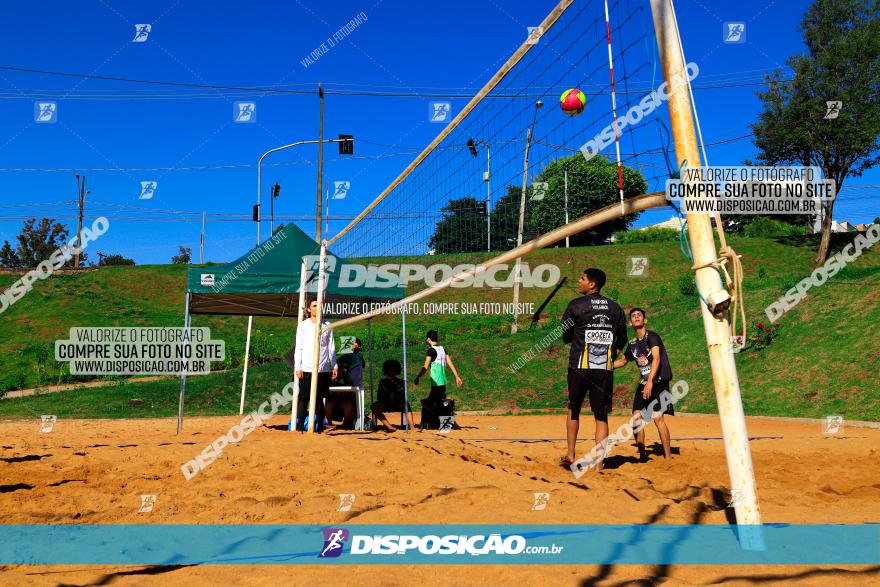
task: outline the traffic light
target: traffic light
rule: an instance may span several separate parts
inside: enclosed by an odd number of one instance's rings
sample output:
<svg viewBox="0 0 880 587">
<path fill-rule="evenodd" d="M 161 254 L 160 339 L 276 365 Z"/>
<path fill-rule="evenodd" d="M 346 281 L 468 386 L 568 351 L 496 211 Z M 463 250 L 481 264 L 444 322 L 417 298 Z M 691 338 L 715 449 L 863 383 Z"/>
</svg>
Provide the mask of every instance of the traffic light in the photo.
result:
<svg viewBox="0 0 880 587">
<path fill-rule="evenodd" d="M 480 214 L 485 215 L 487 214 L 487 202 L 483 201 L 479 202 L 478 201 L 478 205 L 477 209 Z"/>
<path fill-rule="evenodd" d="M 339 147 L 339 155 L 349 155 L 353 154 L 354 143 L 354 139 L 353 135 L 343 134 L 339 134 L 338 137 L 340 142 L 338 143 Z"/>
<path fill-rule="evenodd" d="M 252 220 L 255 222 L 259 222 L 260 220 L 260 206 L 261 205 L 257 204 L 253 206 L 252 216 Z"/>
<path fill-rule="evenodd" d="M 279 183 L 275 183 L 272 187 L 272 190 L 271 195 L 273 198 L 277 198 L 280 194 L 281 187 Z"/>
<path fill-rule="evenodd" d="M 469 150 L 470 154 L 474 157 L 478 155 L 476 147 L 476 144 L 473 138 L 469 138 L 466 144 Z"/>
</svg>

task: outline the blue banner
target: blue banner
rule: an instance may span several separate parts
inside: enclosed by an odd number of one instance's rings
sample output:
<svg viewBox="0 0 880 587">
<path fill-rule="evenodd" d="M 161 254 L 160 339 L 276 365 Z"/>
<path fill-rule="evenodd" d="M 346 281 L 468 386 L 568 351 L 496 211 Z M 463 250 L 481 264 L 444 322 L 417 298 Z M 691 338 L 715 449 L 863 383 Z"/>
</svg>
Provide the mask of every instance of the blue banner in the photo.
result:
<svg viewBox="0 0 880 587">
<path fill-rule="evenodd" d="M 525 524 L 469 525 L 170 525 L 154 524 L 120 525 L 0 525 L 0 565 L 101 564 L 174 565 L 215 564 L 691 564 L 880 565 L 880 525 L 802 525 L 772 524 L 760 526 L 698 525 L 529 525 Z"/>
</svg>

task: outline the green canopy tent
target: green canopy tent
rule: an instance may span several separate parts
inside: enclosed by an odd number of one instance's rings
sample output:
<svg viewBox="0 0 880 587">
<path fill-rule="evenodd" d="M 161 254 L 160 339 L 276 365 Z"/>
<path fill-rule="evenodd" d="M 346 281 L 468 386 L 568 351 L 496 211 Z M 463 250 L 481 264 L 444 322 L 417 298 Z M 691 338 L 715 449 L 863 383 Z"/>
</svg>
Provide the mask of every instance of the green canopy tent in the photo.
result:
<svg viewBox="0 0 880 587">
<path fill-rule="evenodd" d="M 249 315 L 248 323 L 240 407 L 243 414 L 252 321 L 253 316 L 270 316 L 302 318 L 302 299 L 306 292 L 317 292 L 320 245 L 310 238 L 297 225 L 289 224 L 261 244 L 234 261 L 220 265 L 205 267 L 190 267 L 187 272 L 184 328 L 189 328 L 192 314 Z M 363 308 L 397 301 L 405 295 L 401 286 L 387 287 L 388 279 L 372 269 L 361 269 L 366 278 L 361 285 L 351 285 L 352 275 L 343 275 L 342 268 L 347 262 L 332 255 L 328 250 L 325 276 L 324 307 L 343 304 Z M 186 373 L 185 368 L 181 373 L 178 419 L 178 433 L 182 426 Z M 343 318 L 352 314 L 326 312 L 322 315 L 327 318 Z"/>
</svg>

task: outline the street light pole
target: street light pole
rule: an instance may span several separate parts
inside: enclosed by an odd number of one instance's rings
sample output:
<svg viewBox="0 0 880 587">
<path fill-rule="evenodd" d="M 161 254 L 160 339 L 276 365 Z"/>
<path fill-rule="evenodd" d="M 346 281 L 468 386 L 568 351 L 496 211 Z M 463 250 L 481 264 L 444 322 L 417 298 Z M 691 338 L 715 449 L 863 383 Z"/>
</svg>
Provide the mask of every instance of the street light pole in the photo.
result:
<svg viewBox="0 0 880 587">
<path fill-rule="evenodd" d="M 565 225 L 569 224 L 569 218 L 568 195 L 568 174 L 566 169 L 564 176 L 564 203 Z M 569 238 L 567 235 L 565 240 L 566 248 L 569 248 Z"/>
<path fill-rule="evenodd" d="M 490 148 L 489 142 L 486 143 L 487 161 L 486 181 L 487 187 L 486 212 L 487 234 L 487 251 L 491 251 L 491 227 L 490 216 L 491 194 L 491 171 Z"/>
<path fill-rule="evenodd" d="M 536 122 L 538 110 L 544 105 L 540 100 L 535 103 L 535 108 L 533 121 L 527 132 L 524 162 L 524 170 L 522 182 L 517 241 L 517 247 L 522 245 L 523 236 L 528 172 L 530 146 L 532 141 L 533 131 Z M 518 326 L 517 322 L 519 313 L 518 309 L 519 295 L 519 291 L 521 279 L 521 257 L 517 257 L 514 271 L 513 316 L 511 327 L 511 334 L 515 334 L 518 330 Z"/>
<path fill-rule="evenodd" d="M 262 163 L 265 157 L 276 152 L 297 146 L 306 144 L 341 143 L 347 139 L 326 139 L 299 141 L 271 149 L 263 154 L 258 160 L 257 203 L 257 246 L 261 245 L 260 231 L 260 227 L 262 219 L 261 210 L 261 199 Z M 242 383 L 241 389 L 240 414 L 243 414 L 248 367 L 249 348 L 253 321 L 253 316 L 249 315 L 248 321 Z M 320 212 L 317 216 L 319 227 L 320 225 Z"/>
</svg>

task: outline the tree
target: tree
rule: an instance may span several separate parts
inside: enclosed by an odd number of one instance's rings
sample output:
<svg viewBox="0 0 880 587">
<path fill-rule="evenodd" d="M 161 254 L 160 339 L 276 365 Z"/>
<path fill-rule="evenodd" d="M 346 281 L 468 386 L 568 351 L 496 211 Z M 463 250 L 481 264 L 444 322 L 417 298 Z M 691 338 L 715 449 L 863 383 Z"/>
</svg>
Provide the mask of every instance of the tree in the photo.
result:
<svg viewBox="0 0 880 587">
<path fill-rule="evenodd" d="M 190 264 L 191 260 L 191 248 L 187 247 L 179 246 L 179 254 L 172 257 L 171 264 Z"/>
<path fill-rule="evenodd" d="M 8 268 L 17 268 L 21 267 L 21 262 L 15 251 L 11 246 L 7 239 L 0 250 L 0 266 Z"/>
<path fill-rule="evenodd" d="M 121 255 L 117 254 L 110 255 L 104 255 L 100 260 L 98 266 L 134 266 L 135 262 L 133 259 L 125 258 Z"/>
<path fill-rule="evenodd" d="M 435 230 L 428 244 L 437 254 L 459 252 L 467 252 L 486 251 L 487 231 L 485 212 L 485 202 L 471 197 L 466 197 L 459 199 L 454 199 L 441 209 L 442 218 L 437 223 Z"/>
<path fill-rule="evenodd" d="M 880 22 L 880 4 L 875 0 L 815 0 L 805 12 L 800 25 L 807 51 L 789 58 L 788 64 L 794 71 L 794 78 L 788 84 L 778 71 L 767 78 L 767 90 L 757 92 L 764 106 L 757 121 L 752 125 L 760 165 L 800 164 L 820 166 L 826 179 L 835 180 L 837 194 L 848 177 L 856 177 L 880 162 Z M 823 224 L 816 262 L 822 265 L 828 256 L 834 203 L 833 199 L 823 204 Z M 826 119 L 827 101 L 843 102 L 837 118 Z"/>
<path fill-rule="evenodd" d="M 521 187 L 508 186 L 506 194 L 495 203 L 491 212 L 491 244 L 492 250 L 509 250 L 516 246 L 521 195 Z"/>
<path fill-rule="evenodd" d="M 68 240 L 68 231 L 64 225 L 44 216 L 38 223 L 35 217 L 24 222 L 21 232 L 15 239 L 19 242 L 14 250 L 8 241 L 4 241 L 4 245 L 0 250 L 0 261 L 4 266 L 11 267 L 26 268 L 35 267 L 41 262 L 49 258 L 53 252 L 65 245 Z"/>
<path fill-rule="evenodd" d="M 620 202 L 617 165 L 598 155 L 588 161 L 578 154 L 552 161 L 532 182 L 547 182 L 548 186 L 543 199 L 529 202 L 527 224 L 532 230 L 543 234 L 565 224 L 565 199 L 564 194 L 565 172 L 568 172 L 569 195 L 568 200 L 569 220 L 573 221 L 598 209 Z M 638 216 L 628 214 L 571 236 L 570 243 L 574 246 L 598 245 L 606 242 L 615 232 L 628 229 Z M 628 198 L 646 193 L 648 188 L 647 182 L 638 171 L 625 166 L 622 168 L 624 197 Z"/>
<path fill-rule="evenodd" d="M 285 225 L 282 223 L 280 224 L 272 230 L 272 234 L 273 236 L 282 230 L 284 230 L 283 229 Z"/>
<path fill-rule="evenodd" d="M 529 188 L 527 195 L 523 243 L 535 234 L 543 234 L 565 224 L 564 195 L 565 172 L 568 171 L 569 191 L 569 220 L 573 221 L 591 212 L 619 201 L 617 166 L 599 155 L 588 161 L 578 154 L 552 161 L 532 182 L 547 182 L 547 189 L 542 200 L 532 200 L 533 190 Z M 483 201 L 468 197 L 450 201 L 441 211 L 444 217 L 438 222 L 429 244 L 438 253 L 484 251 L 486 247 L 486 223 Z M 507 186 L 505 195 L 494 203 L 491 213 L 491 250 L 509 250 L 516 246 L 519 224 L 519 214 L 521 199 L 521 186 Z M 579 246 L 600 244 L 607 241 L 616 231 L 625 230 L 635 221 L 636 215 L 629 215 L 603 224 L 570 237 L 571 244 Z M 638 171 L 623 166 L 624 196 L 629 197 L 646 193 L 647 183 Z"/>
</svg>

